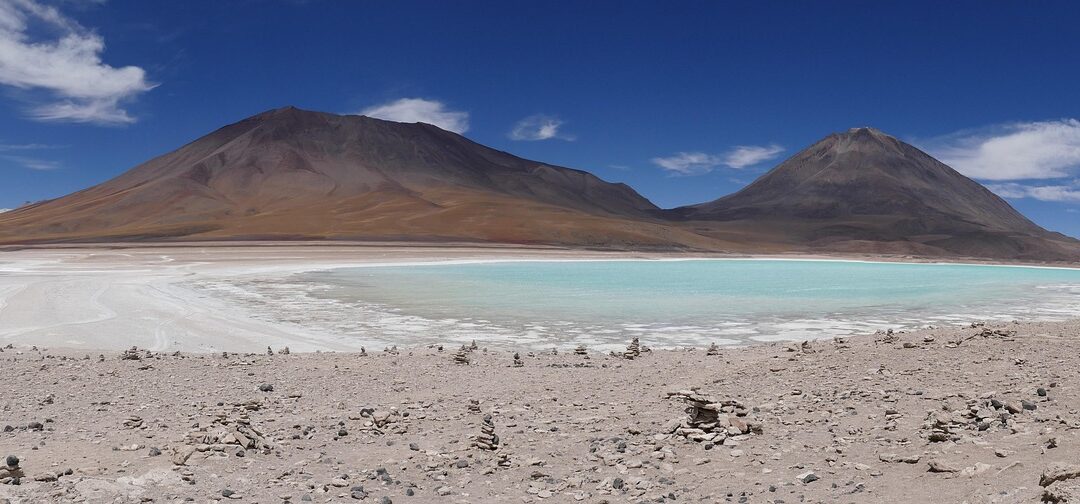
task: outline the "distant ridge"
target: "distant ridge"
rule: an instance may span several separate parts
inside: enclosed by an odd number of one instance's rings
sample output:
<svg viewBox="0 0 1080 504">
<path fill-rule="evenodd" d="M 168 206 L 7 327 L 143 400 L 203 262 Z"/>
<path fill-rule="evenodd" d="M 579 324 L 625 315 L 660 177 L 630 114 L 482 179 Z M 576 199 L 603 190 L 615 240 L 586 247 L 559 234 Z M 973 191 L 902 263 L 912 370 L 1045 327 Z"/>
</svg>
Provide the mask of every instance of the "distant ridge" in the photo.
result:
<svg viewBox="0 0 1080 504">
<path fill-rule="evenodd" d="M 534 244 L 640 250 L 687 250 L 749 253 L 826 252 L 986 258 L 1034 261 L 1076 261 L 1080 242 L 1038 227 L 990 191 L 915 148 L 873 128 L 856 128 L 826 137 L 787 160 L 739 192 L 711 202 L 662 211 L 627 185 L 607 182 L 587 172 L 524 159 L 482 145 L 429 124 L 392 122 L 360 116 L 342 116 L 287 107 L 271 110 L 224 127 L 173 151 L 144 163 L 111 180 L 73 194 L 0 213 L 0 244 L 236 240 L 346 240 Z"/>
</svg>

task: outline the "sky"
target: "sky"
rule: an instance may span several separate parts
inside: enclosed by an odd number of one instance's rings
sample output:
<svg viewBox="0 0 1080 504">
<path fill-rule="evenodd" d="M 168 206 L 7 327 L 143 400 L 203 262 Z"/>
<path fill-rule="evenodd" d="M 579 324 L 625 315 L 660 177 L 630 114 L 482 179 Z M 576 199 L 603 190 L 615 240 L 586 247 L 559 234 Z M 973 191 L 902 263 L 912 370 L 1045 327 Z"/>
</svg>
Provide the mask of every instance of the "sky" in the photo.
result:
<svg viewBox="0 0 1080 504">
<path fill-rule="evenodd" d="M 1042 226 L 1080 238 L 1080 43 L 1080 2 L 889 2 L 549 1 L 545 2 L 455 1 L 186 0 L 181 2 L 130 0 L 0 0 L 0 209 L 60 196 L 99 183 L 227 124 L 269 109 L 290 105 L 306 109 L 437 124 L 480 143 L 532 159 L 590 171 L 607 180 L 625 182 L 663 208 L 703 202 L 734 192 L 788 157 L 830 133 L 862 126 L 872 126 L 921 148 L 986 185 Z"/>
</svg>

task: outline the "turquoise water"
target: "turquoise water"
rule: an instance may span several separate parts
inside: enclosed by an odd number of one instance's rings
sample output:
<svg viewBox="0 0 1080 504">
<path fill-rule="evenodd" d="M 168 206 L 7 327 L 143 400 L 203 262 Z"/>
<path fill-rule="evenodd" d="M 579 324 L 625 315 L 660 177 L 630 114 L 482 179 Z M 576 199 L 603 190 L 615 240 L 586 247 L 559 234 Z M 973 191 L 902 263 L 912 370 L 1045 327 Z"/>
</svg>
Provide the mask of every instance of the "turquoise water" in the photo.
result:
<svg viewBox="0 0 1080 504">
<path fill-rule="evenodd" d="M 655 347 L 826 337 L 873 332 L 878 329 L 911 329 L 928 325 L 967 324 L 975 320 L 1064 319 L 1080 315 L 1080 270 L 985 266 L 779 260 L 723 260 L 643 261 L 511 262 L 365 267 L 306 273 L 291 280 L 306 295 L 307 303 L 290 303 L 298 312 L 288 316 L 343 334 L 396 344 L 479 340 L 488 342 L 539 346 L 618 346 L 634 335 Z M 274 308 L 289 315 L 289 308 Z"/>
</svg>

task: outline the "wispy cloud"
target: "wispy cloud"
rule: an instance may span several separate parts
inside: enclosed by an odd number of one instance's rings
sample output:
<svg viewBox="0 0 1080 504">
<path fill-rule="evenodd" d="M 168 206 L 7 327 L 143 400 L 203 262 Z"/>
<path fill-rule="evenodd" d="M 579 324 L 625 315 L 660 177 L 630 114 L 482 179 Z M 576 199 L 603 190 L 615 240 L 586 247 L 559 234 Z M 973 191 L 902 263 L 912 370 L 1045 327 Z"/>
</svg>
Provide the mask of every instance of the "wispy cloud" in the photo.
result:
<svg viewBox="0 0 1080 504">
<path fill-rule="evenodd" d="M 785 149 L 781 146 L 776 144 L 772 144 L 765 146 L 736 146 L 724 155 L 724 164 L 733 168 L 740 169 L 751 166 L 770 160 L 777 158 Z"/>
<path fill-rule="evenodd" d="M 687 176 L 705 174 L 722 165 L 735 169 L 741 169 L 759 164 L 776 158 L 784 151 L 784 147 L 774 144 L 764 146 L 736 146 L 722 154 L 716 155 L 698 151 L 686 152 L 679 152 L 671 156 L 651 158 L 652 162 L 661 168 L 674 174 Z"/>
<path fill-rule="evenodd" d="M 963 174 L 973 178 L 997 181 L 1032 179 L 1047 179 L 1068 177 L 1080 173 L 1080 121 L 1073 119 L 1015 123 L 959 132 L 918 143 L 928 152 Z"/>
<path fill-rule="evenodd" d="M 418 122 L 427 123 L 452 132 L 460 134 L 466 132 L 469 128 L 469 113 L 464 111 L 453 111 L 448 109 L 444 103 L 438 101 L 419 98 L 403 98 L 394 101 L 366 108 L 358 113 L 360 115 L 397 122 L 413 123 Z"/>
<path fill-rule="evenodd" d="M 135 66 L 116 68 L 100 60 L 106 44 L 101 36 L 83 27 L 54 7 L 32 0 L 2 0 L 0 4 L 0 83 L 20 89 L 45 92 L 50 98 L 32 106 L 28 115 L 36 120 L 115 124 L 133 123 L 136 119 L 121 107 L 121 103 L 153 88 L 157 85 L 147 81 L 145 71 Z"/>
<path fill-rule="evenodd" d="M 32 157 L 29 157 L 21 153 L 28 151 L 48 150 L 60 148 L 61 146 L 31 143 L 21 144 L 0 143 L 0 159 L 14 163 L 25 168 L 42 171 L 57 169 L 61 166 L 59 162 Z M 21 154 L 9 154 L 9 153 L 19 152 Z"/>
<path fill-rule="evenodd" d="M 1051 202 L 1080 203 L 1080 181 L 1075 181 L 1068 185 L 1033 185 L 1014 183 L 991 184 L 986 187 L 1003 198 L 1013 199 L 1028 198 Z"/>
<path fill-rule="evenodd" d="M 560 132 L 560 129 L 565 122 L 556 117 L 543 114 L 536 114 L 527 117 L 517 122 L 509 134 L 509 137 L 514 140 L 535 141 L 553 139 L 560 139 L 570 141 L 576 140 L 574 136 Z"/>
<path fill-rule="evenodd" d="M 47 160 L 23 156 L 11 155 L 0 155 L 0 159 L 4 159 L 17 164 L 25 168 L 40 171 L 45 171 L 54 170 L 60 168 L 61 164 L 57 161 Z"/>
<path fill-rule="evenodd" d="M 716 167 L 723 163 L 723 158 L 702 152 L 679 152 L 671 156 L 665 157 L 656 157 L 651 159 L 652 162 L 661 168 L 677 175 L 698 175 L 710 172 Z"/>
</svg>

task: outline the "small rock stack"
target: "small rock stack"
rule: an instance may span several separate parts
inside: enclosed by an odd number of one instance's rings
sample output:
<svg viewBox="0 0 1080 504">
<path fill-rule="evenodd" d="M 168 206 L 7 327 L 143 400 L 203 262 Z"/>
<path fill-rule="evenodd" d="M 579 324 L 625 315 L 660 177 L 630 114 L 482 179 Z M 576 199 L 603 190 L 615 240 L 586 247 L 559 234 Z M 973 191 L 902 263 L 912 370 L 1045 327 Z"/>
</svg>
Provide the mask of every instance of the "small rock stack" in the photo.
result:
<svg viewBox="0 0 1080 504">
<path fill-rule="evenodd" d="M 708 356 L 716 356 L 720 354 L 720 351 L 718 346 L 717 346 L 715 342 L 711 343 L 706 352 L 707 357 Z"/>
<path fill-rule="evenodd" d="M 692 441 L 709 442 L 720 445 L 727 437 L 761 433 L 761 425 L 747 418 L 748 409 L 736 400 L 717 400 L 692 390 L 683 390 L 668 393 L 669 398 L 682 400 L 688 404 L 686 411 L 688 417 L 682 421 L 674 420 L 665 425 L 666 433 L 673 433 Z"/>
<path fill-rule="evenodd" d="M 588 352 L 586 347 L 582 344 L 576 347 L 574 351 L 575 356 L 576 355 L 583 356 L 587 356 Z"/>
<path fill-rule="evenodd" d="M 225 413 L 219 413 L 215 417 L 210 426 L 192 431 L 187 436 L 187 443 L 196 446 L 197 451 L 222 451 L 229 446 L 239 446 L 245 449 L 251 449 L 269 451 L 272 447 L 264 434 L 252 425 L 246 415 L 242 413 L 234 418 Z"/>
<path fill-rule="evenodd" d="M 373 408 L 363 408 L 360 412 L 360 416 L 367 419 L 364 425 L 366 429 L 381 433 L 390 432 L 400 434 L 407 432 L 407 425 L 403 422 L 404 418 L 398 410 L 394 408 L 387 410 L 376 410 Z"/>
<path fill-rule="evenodd" d="M 125 419 L 123 423 L 125 427 L 134 429 L 143 427 L 144 422 L 142 418 L 136 415 L 132 415 Z"/>
<path fill-rule="evenodd" d="M 271 347 L 269 346 L 268 345 L 266 353 L 269 356 L 275 355 Z"/>
<path fill-rule="evenodd" d="M 637 337 L 634 337 L 623 354 L 624 358 L 632 360 L 640 356 L 641 352 L 641 346 Z"/>
<path fill-rule="evenodd" d="M 134 346 L 129 349 L 122 352 L 120 356 L 120 360 L 142 360 L 137 347 Z"/>
<path fill-rule="evenodd" d="M 513 355 L 513 362 L 512 366 L 515 367 L 523 367 L 524 363 L 522 359 L 521 358 L 519 353 L 515 352 Z"/>
<path fill-rule="evenodd" d="M 453 361 L 457 364 L 466 365 L 470 364 L 469 351 L 467 347 L 463 346 L 458 351 L 453 354 Z"/>
<path fill-rule="evenodd" d="M 467 408 L 470 413 L 480 413 L 481 411 L 480 405 L 478 400 L 474 399 L 469 399 L 469 402 Z"/>
<path fill-rule="evenodd" d="M 288 355 L 290 354 L 290 350 L 288 346 L 285 346 L 281 351 L 280 353 L 284 355 Z"/>
<path fill-rule="evenodd" d="M 19 484 L 21 479 L 25 475 L 19 466 L 20 460 L 14 455 L 9 455 L 5 457 L 2 465 L 0 465 L 0 484 Z"/>
<path fill-rule="evenodd" d="M 474 445 L 479 448 L 485 450 L 498 450 L 500 440 L 497 434 L 495 434 L 495 428 L 491 414 L 485 414 L 482 420 L 481 432 L 474 441 Z"/>
</svg>

